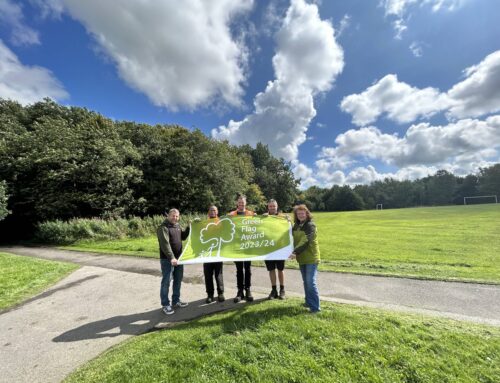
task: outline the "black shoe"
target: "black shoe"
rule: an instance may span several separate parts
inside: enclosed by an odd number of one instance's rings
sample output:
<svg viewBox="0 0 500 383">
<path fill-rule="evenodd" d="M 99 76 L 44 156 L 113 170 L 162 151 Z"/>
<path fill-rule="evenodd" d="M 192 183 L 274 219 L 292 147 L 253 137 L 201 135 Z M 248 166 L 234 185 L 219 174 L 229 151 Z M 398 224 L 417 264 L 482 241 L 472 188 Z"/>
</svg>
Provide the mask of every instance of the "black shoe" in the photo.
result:
<svg viewBox="0 0 500 383">
<path fill-rule="evenodd" d="M 236 296 L 233 301 L 235 302 L 233 303 L 237 303 L 241 301 L 244 297 L 244 295 L 243 290 L 238 290 L 238 292 Z"/>
<path fill-rule="evenodd" d="M 280 288 L 279 294 L 278 298 L 281 300 L 285 299 L 285 292 L 284 288 Z"/>
<path fill-rule="evenodd" d="M 218 298 L 218 302 L 224 302 L 225 300 L 225 298 L 222 292 L 220 295 L 219 293 L 217 300 Z"/>
<path fill-rule="evenodd" d="M 208 296 L 205 301 L 207 304 L 212 303 L 214 301 L 213 296 Z"/>
<path fill-rule="evenodd" d="M 269 300 L 272 300 L 277 298 L 278 297 L 278 293 L 276 289 L 274 287 L 268 297 Z"/>
<path fill-rule="evenodd" d="M 244 298 L 245 300 L 246 298 L 247 302 L 252 302 L 254 299 L 250 290 L 250 288 L 249 288 L 247 289 L 246 290 L 246 294 Z"/>
</svg>

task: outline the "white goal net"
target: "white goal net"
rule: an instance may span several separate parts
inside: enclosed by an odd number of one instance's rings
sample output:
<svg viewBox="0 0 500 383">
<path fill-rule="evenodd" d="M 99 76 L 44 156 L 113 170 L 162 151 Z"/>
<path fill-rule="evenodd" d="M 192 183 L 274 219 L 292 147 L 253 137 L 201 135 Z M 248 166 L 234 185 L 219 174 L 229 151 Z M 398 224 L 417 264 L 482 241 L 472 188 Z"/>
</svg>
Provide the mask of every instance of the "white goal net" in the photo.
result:
<svg viewBox="0 0 500 383">
<path fill-rule="evenodd" d="M 464 205 L 476 204 L 485 203 L 498 203 L 497 196 L 498 195 L 487 195 L 485 196 L 478 196 L 464 197 Z"/>
</svg>

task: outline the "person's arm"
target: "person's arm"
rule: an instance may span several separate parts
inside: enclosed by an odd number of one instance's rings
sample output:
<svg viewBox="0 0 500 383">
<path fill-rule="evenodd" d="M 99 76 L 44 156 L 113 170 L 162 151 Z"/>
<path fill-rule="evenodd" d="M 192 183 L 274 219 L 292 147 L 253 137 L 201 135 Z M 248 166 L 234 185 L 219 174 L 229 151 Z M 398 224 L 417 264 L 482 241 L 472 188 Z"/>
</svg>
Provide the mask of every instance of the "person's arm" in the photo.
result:
<svg viewBox="0 0 500 383">
<path fill-rule="evenodd" d="M 190 225 L 189 223 L 185 230 L 184 229 L 181 233 L 181 238 L 183 241 L 189 236 L 190 230 Z"/>
<path fill-rule="evenodd" d="M 314 223 L 310 221 L 304 224 L 304 230 L 307 240 L 307 242 L 298 247 L 294 249 L 293 254 L 298 255 L 305 251 L 309 246 L 312 242 L 315 237 L 316 233 L 316 227 Z"/>
<path fill-rule="evenodd" d="M 158 228 L 157 233 L 159 244 L 161 250 L 165 255 L 169 261 L 172 261 L 172 259 L 175 259 L 173 252 L 170 245 L 169 238 L 168 228 L 163 225 L 162 225 Z"/>
</svg>

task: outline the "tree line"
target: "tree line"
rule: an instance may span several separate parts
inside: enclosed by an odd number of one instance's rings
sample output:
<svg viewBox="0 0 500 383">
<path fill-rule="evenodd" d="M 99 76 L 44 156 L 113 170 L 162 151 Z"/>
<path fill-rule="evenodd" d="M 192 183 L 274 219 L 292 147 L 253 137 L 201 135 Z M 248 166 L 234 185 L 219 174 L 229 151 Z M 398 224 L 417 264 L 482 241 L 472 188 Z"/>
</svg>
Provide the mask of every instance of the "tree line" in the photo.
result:
<svg viewBox="0 0 500 383">
<path fill-rule="evenodd" d="M 387 178 L 381 181 L 375 181 L 368 185 L 357 185 L 353 187 L 335 185 L 330 188 L 311 187 L 301 194 L 300 198 L 314 211 L 347 211 L 369 209 L 375 209 L 377 204 L 382 204 L 384 208 L 399 208 L 423 206 L 432 206 L 456 204 L 464 204 L 464 197 L 491 195 L 500 196 L 500 164 L 496 164 L 489 167 L 481 168 L 477 174 L 470 174 L 463 177 L 455 175 L 445 170 L 439 170 L 435 174 L 420 179 L 399 181 L 391 178 Z M 494 198 L 483 201 L 494 202 Z M 473 199 L 468 203 L 474 203 Z"/>
<path fill-rule="evenodd" d="M 0 99 L 0 218 L 10 212 L 0 224 L 1 233 L 29 230 L 39 221 L 65 220 L 77 217 L 94 217 L 111 218 L 162 214 L 165 208 L 175 207 L 184 212 L 204 212 L 212 202 L 222 211 L 233 209 L 237 193 L 246 193 L 250 207 L 262 211 L 268 198 L 275 198 L 283 209 L 290 209 L 295 201 L 299 181 L 294 177 L 290 163 L 272 156 L 267 146 L 260 144 L 253 148 L 247 145 L 237 146 L 211 139 L 198 130 L 192 131 L 177 125 L 152 125 L 123 121 L 114 121 L 84 108 L 62 106 L 49 99 L 25 107 L 14 101 Z"/>
<path fill-rule="evenodd" d="M 281 209 L 288 212 L 295 203 L 306 203 L 312 211 L 338 211 L 372 209 L 378 204 L 383 204 L 384 208 L 395 208 L 463 203 L 463 197 L 488 194 L 500 195 L 500 164 L 481 169 L 478 173 L 460 177 L 443 170 L 438 171 L 435 175 L 412 181 L 400 181 L 389 178 L 369 185 L 321 187 L 314 186 L 304 191 L 297 189 L 300 181 L 294 177 L 290 163 L 273 156 L 265 144 L 236 146 L 211 139 L 198 130 L 189 130 L 177 125 L 153 125 L 124 121 L 115 121 L 84 108 L 62 106 L 49 99 L 25 107 L 14 101 L 0 99 L 0 238 L 25 237 L 38 222 L 92 217 L 111 218 L 138 216 L 143 217 L 162 214 L 165 208 L 176 207 L 184 213 L 205 213 L 209 204 L 216 204 L 222 213 L 233 209 L 237 193 L 245 193 L 250 207 L 260 213 L 264 210 L 268 199 L 275 198 Z"/>
</svg>

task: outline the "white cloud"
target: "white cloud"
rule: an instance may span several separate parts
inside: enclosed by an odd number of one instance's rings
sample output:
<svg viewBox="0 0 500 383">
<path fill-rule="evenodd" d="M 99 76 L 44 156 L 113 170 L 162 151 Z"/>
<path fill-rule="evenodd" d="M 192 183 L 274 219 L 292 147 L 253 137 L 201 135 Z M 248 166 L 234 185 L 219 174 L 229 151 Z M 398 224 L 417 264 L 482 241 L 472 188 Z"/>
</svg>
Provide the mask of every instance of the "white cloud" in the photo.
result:
<svg viewBox="0 0 500 383">
<path fill-rule="evenodd" d="M 351 21 L 351 16 L 347 14 L 345 14 L 341 20 L 339 24 L 339 28 L 337 28 L 337 30 L 336 37 L 339 38 L 350 25 Z"/>
<path fill-rule="evenodd" d="M 388 74 L 364 91 L 358 94 L 352 94 L 343 98 L 340 105 L 341 109 L 353 116 L 352 122 L 359 126 L 364 126 L 377 120 L 380 116 L 385 114 L 387 118 L 399 123 L 405 123 L 412 122 L 418 119 L 427 118 L 444 111 L 449 119 L 471 117 L 476 117 L 500 111 L 500 50 L 487 55 L 479 64 L 467 68 L 464 72 L 466 78 L 452 87 L 448 92 L 442 92 L 438 89 L 429 87 L 420 89 L 399 81 L 395 74 Z"/>
<path fill-rule="evenodd" d="M 450 101 L 447 96 L 440 93 L 438 89 L 429 87 L 422 89 L 418 89 L 398 80 L 397 75 L 393 74 L 388 74 L 373 85 L 369 87 L 360 94 L 353 94 L 343 98 L 340 106 L 343 111 L 353 115 L 353 123 L 359 126 L 363 126 L 373 122 L 381 115 L 385 113 L 389 119 L 393 120 L 399 123 L 404 123 L 411 122 L 418 118 L 427 118 L 449 107 Z"/>
<path fill-rule="evenodd" d="M 27 104 L 35 102 L 47 97 L 59 100 L 65 99 L 69 96 L 64 88 L 48 69 L 36 66 L 26 66 L 22 64 L 14 53 L 0 40 L 0 97 L 2 98 L 15 100 L 23 104 Z"/>
<path fill-rule="evenodd" d="M 40 44 L 38 32 L 27 26 L 24 22 L 24 16 L 22 11 L 22 7 L 18 4 L 16 4 L 9 0 L 0 0 L 0 23 L 6 25 L 11 28 L 11 35 L 10 40 L 15 45 L 21 45 Z"/>
<path fill-rule="evenodd" d="M 417 0 L 381 0 L 379 5 L 383 7 L 385 11 L 385 16 L 395 18 L 392 23 L 396 33 L 395 36 L 396 39 L 402 39 L 402 35 L 407 29 L 406 20 L 409 16 L 410 12 L 409 10 L 413 5 L 426 6 L 431 6 L 432 12 L 445 11 L 453 11 L 461 7 L 467 0 L 425 0 L 421 1 Z"/>
<path fill-rule="evenodd" d="M 249 12 L 253 5 L 253 0 L 232 0 L 210 1 L 196 0 L 176 1 L 172 0 L 156 1 L 140 1 L 120 0 L 112 1 L 90 0 L 62 0 L 65 11 L 84 25 L 87 30 L 95 39 L 103 52 L 109 56 L 116 65 L 119 74 L 128 85 L 145 94 L 155 105 L 167 107 L 173 110 L 180 108 L 193 109 L 215 104 L 222 104 L 240 106 L 243 93 L 243 85 L 246 79 L 245 69 L 246 50 L 238 36 L 233 36 L 231 28 L 236 17 Z M 55 6 L 61 3 L 56 1 Z"/>
<path fill-rule="evenodd" d="M 306 133 L 310 122 L 316 113 L 314 106 L 314 96 L 330 89 L 335 78 L 343 69 L 343 51 L 335 41 L 333 28 L 330 22 L 321 20 L 316 4 L 308 4 L 302 0 L 292 0 L 281 27 L 276 36 L 277 49 L 273 61 L 275 80 L 268 82 L 265 91 L 256 95 L 254 102 L 255 110 L 241 121 L 231 121 L 225 126 L 212 130 L 212 136 L 219 139 L 226 139 L 235 144 L 249 144 L 254 145 L 258 142 L 266 142 L 273 154 L 288 160 L 297 160 L 298 148 L 306 139 Z"/>
<path fill-rule="evenodd" d="M 422 123 L 410 126 L 404 137 L 400 138 L 396 135 L 385 134 L 375 127 L 365 127 L 357 130 L 353 129 L 339 135 L 335 141 L 336 147 L 323 148 L 316 163 L 317 177 L 320 183 L 329 184 L 333 179 L 340 180 L 344 179 L 344 183 L 367 183 L 390 176 L 397 179 L 411 179 L 420 178 L 439 169 L 445 169 L 458 174 L 465 174 L 475 171 L 480 167 L 488 166 L 496 161 L 500 160 L 500 115 L 489 116 L 486 120 L 465 119 L 442 126 L 433 126 L 427 123 Z M 385 164 L 400 168 L 396 173 L 377 174 L 373 167 L 359 167 L 345 174 L 344 170 L 361 160 L 377 160 Z"/>
<path fill-rule="evenodd" d="M 423 53 L 423 48 L 421 44 L 417 42 L 412 42 L 409 47 L 412 53 L 415 57 L 422 57 Z"/>
<path fill-rule="evenodd" d="M 467 68 L 464 72 L 467 77 L 465 80 L 453 86 L 448 92 L 449 97 L 453 100 L 454 104 L 449 111 L 449 116 L 458 118 L 469 117 L 475 117 L 500 111 L 500 50 L 490 54 L 478 64 Z"/>
</svg>

